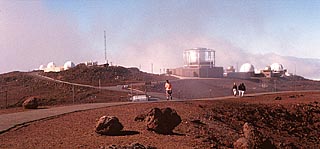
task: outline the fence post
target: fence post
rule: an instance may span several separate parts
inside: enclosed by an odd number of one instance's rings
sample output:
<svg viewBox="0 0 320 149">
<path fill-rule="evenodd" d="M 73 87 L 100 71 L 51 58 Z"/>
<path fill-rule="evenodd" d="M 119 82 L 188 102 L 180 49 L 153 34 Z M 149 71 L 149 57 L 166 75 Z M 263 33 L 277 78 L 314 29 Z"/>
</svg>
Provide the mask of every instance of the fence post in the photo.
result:
<svg viewBox="0 0 320 149">
<path fill-rule="evenodd" d="M 5 91 L 5 95 L 6 101 L 5 107 L 7 110 L 8 106 L 8 96 L 7 92 L 9 91 Z"/>
<path fill-rule="evenodd" d="M 72 86 L 73 98 L 73 103 L 74 105 L 75 97 L 75 89 L 73 84 Z"/>
<path fill-rule="evenodd" d="M 99 79 L 99 93 L 101 90 L 101 79 Z"/>
</svg>

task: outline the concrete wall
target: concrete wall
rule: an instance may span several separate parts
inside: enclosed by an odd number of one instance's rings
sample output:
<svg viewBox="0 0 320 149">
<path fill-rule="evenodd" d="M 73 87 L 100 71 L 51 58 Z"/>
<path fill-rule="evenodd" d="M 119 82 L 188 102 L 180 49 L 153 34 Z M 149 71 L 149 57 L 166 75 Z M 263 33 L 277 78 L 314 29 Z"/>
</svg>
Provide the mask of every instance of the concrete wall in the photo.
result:
<svg viewBox="0 0 320 149">
<path fill-rule="evenodd" d="M 212 67 L 214 68 L 206 67 L 201 67 L 199 70 L 200 77 L 203 78 L 222 78 L 223 76 L 223 67 Z"/>
<path fill-rule="evenodd" d="M 199 68 L 181 68 L 171 69 L 172 74 L 180 76 L 188 77 L 192 77 L 209 78 L 222 78 L 223 76 L 223 67 L 212 67 L 214 68 L 206 67 L 203 67 Z"/>
<path fill-rule="evenodd" d="M 46 68 L 45 67 L 44 72 L 59 72 L 64 70 L 64 68 L 62 67 L 53 67 L 49 68 Z"/>
<path fill-rule="evenodd" d="M 252 73 L 248 72 L 249 73 L 245 72 L 230 72 L 232 73 L 227 73 L 227 78 L 233 78 L 244 79 L 248 79 L 254 76 L 254 75 L 253 71 Z"/>
</svg>

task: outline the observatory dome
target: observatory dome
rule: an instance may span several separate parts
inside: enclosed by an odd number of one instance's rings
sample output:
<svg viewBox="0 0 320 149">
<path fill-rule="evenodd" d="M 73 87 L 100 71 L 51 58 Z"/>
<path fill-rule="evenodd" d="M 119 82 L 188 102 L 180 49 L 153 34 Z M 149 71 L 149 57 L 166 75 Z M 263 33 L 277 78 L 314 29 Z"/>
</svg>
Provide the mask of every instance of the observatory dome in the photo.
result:
<svg viewBox="0 0 320 149">
<path fill-rule="evenodd" d="M 45 69 L 44 65 L 40 65 L 39 68 L 39 70 L 44 70 Z"/>
<path fill-rule="evenodd" d="M 57 66 L 53 63 L 55 62 L 51 62 L 47 64 L 47 68 L 53 68 Z"/>
<path fill-rule="evenodd" d="M 231 70 L 235 68 L 233 66 L 229 66 L 228 65 L 227 70 Z"/>
<path fill-rule="evenodd" d="M 66 62 L 65 62 L 64 66 L 64 70 L 67 70 L 76 66 L 75 65 L 72 61 L 68 61 Z"/>
<path fill-rule="evenodd" d="M 240 72 L 254 72 L 254 66 L 253 65 L 249 63 L 247 63 L 243 64 L 240 68 Z"/>
<path fill-rule="evenodd" d="M 266 71 L 271 71 L 271 67 L 269 66 L 267 66 L 263 69 Z"/>
<path fill-rule="evenodd" d="M 278 63 L 272 63 L 274 64 L 270 65 L 272 71 L 279 72 L 283 71 L 283 65 L 282 65 Z"/>
</svg>

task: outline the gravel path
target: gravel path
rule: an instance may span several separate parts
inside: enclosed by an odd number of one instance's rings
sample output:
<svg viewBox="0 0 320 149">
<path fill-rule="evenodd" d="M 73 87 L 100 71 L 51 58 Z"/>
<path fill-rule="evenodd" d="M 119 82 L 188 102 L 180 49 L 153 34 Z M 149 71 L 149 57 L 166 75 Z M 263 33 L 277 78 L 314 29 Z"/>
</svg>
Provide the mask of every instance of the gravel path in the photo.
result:
<svg viewBox="0 0 320 149">
<path fill-rule="evenodd" d="M 18 126 L 22 125 L 26 123 L 35 121 L 43 119 L 60 115 L 74 112 L 100 108 L 105 107 L 128 104 L 133 102 L 119 102 L 115 103 L 100 103 L 84 104 L 68 106 L 50 108 L 48 109 L 38 109 L 24 112 L 20 112 L 0 115 L 0 134 Z"/>
</svg>

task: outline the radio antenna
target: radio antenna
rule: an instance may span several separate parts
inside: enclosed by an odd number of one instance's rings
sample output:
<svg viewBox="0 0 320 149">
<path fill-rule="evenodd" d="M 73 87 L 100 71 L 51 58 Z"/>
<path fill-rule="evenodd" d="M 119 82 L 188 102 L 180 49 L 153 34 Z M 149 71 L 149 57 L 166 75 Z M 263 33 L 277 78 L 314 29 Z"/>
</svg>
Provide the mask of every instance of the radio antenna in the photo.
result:
<svg viewBox="0 0 320 149">
<path fill-rule="evenodd" d="M 106 43 L 106 31 L 104 31 L 104 45 L 105 49 L 104 47 L 105 53 L 105 64 L 108 64 L 107 56 Z"/>
</svg>

